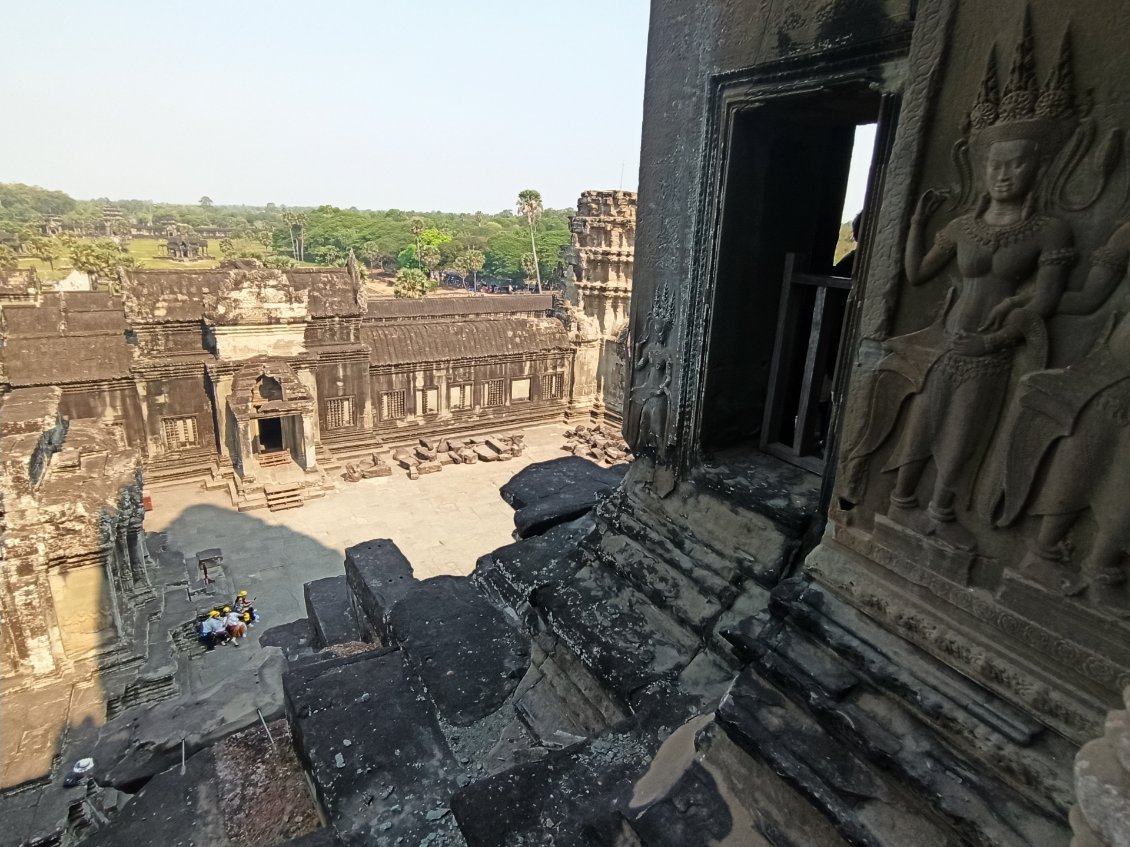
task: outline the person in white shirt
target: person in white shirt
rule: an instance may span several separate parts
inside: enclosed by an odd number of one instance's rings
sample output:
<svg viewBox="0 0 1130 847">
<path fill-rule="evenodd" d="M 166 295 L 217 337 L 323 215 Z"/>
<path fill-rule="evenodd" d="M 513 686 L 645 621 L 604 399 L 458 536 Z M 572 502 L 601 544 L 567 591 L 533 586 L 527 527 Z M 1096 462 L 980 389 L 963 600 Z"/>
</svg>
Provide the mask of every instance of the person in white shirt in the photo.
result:
<svg viewBox="0 0 1130 847">
<path fill-rule="evenodd" d="M 239 613 L 235 611 L 229 606 L 225 606 L 223 610 L 223 620 L 228 634 L 232 640 L 233 646 L 239 646 L 240 642 L 240 638 L 244 637 L 246 633 L 246 625 Z"/>
</svg>

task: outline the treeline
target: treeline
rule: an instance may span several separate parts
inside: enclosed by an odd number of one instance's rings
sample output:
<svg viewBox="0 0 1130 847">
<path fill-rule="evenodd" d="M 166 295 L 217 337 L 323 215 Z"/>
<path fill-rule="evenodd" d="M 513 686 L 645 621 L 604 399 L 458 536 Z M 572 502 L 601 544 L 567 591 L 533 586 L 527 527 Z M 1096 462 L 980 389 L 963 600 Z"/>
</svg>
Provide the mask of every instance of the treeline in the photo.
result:
<svg viewBox="0 0 1130 847">
<path fill-rule="evenodd" d="M 296 261 L 331 265 L 344 263 L 350 251 L 371 267 L 423 269 L 433 273 L 452 271 L 462 276 L 471 257 L 471 273 L 517 281 L 550 278 L 559 261 L 560 248 L 568 242 L 571 210 L 540 209 L 533 218 L 507 210 L 498 214 L 360 210 L 333 207 L 301 208 L 272 204 L 261 206 L 220 206 L 203 196 L 197 205 L 167 204 L 138 200 L 77 200 L 64 193 L 26 185 L 0 183 L 0 237 L 16 245 L 39 234 L 46 220 L 61 226 L 64 232 L 81 237 L 128 235 L 128 228 L 175 227 L 179 233 L 192 233 L 199 229 L 224 229 L 231 241 L 260 244 L 266 257 L 289 256 Z M 531 245 L 531 222 L 535 241 Z"/>
</svg>

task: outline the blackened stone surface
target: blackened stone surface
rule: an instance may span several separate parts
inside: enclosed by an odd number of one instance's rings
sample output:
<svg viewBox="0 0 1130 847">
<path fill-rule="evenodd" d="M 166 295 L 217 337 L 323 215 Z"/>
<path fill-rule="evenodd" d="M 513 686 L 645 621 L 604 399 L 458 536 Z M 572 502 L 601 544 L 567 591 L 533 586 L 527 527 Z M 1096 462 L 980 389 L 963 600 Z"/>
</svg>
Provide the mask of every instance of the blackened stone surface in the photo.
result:
<svg viewBox="0 0 1130 847">
<path fill-rule="evenodd" d="M 544 534 L 505 546 L 479 559 L 473 577 L 477 583 L 486 587 L 507 605 L 517 608 L 528 601 L 533 591 L 545 585 L 568 579 L 582 567 L 577 545 L 593 530 L 594 524 L 592 518 L 583 518 L 554 528 Z"/>
<path fill-rule="evenodd" d="M 260 647 L 279 647 L 287 661 L 288 665 L 292 665 L 299 660 L 312 654 L 314 637 L 308 619 L 301 618 L 294 621 L 269 628 L 262 632 L 259 639 Z"/>
<path fill-rule="evenodd" d="M 1069 841 L 1063 818 L 1072 796 L 1059 763 L 1070 758 L 1070 745 L 977 684 L 887 631 L 813 582 L 795 577 L 773 591 L 770 609 L 727 635 L 741 656 L 754 664 L 739 676 L 718 711 L 719 721 L 738 744 L 771 763 L 774 772 L 790 775 L 835 820 L 861 825 L 870 818 L 861 812 L 864 781 L 853 774 L 838 780 L 824 762 L 855 760 L 873 774 L 872 806 L 884 808 L 866 824 L 877 831 L 875 821 L 897 819 L 890 809 L 919 807 L 909 815 L 942 818 L 969 843 L 1036 845 Z M 1046 796 L 1017 792 L 1015 785 L 1040 786 Z"/>
<path fill-rule="evenodd" d="M 315 637 L 315 648 L 319 649 L 326 646 L 360 640 L 360 633 L 355 612 L 350 601 L 346 575 L 338 575 L 309 582 L 304 585 L 304 595 L 308 618 Z"/>
<path fill-rule="evenodd" d="M 638 692 L 649 684 L 676 674 L 691 661 L 700 648 L 701 641 L 648 601 L 646 596 L 617 579 L 616 574 L 597 564 L 580 569 L 568 582 L 548 584 L 534 592 L 533 604 L 548 622 L 552 631 L 571 649 L 590 672 L 608 686 L 622 704 L 633 705 Z"/>
<path fill-rule="evenodd" d="M 616 487 L 624 477 L 627 465 L 605 468 L 579 456 L 567 456 L 529 465 L 510 479 L 500 490 L 501 497 L 515 509 L 520 509 L 570 488 L 574 488 L 594 492 L 603 492 Z"/>
<path fill-rule="evenodd" d="M 649 847 L 707 847 L 725 842 L 726 837 L 731 835 L 734 825 L 733 817 L 727 803 L 723 800 L 716 782 L 709 772 L 698 763 L 693 763 L 678 779 L 665 798 L 632 817 L 632 828 Z"/>
<path fill-rule="evenodd" d="M 499 609 L 488 602 L 468 579 L 444 576 L 426 580 L 396 603 L 388 617 L 391 633 L 424 683 L 442 718 L 457 726 L 466 726 L 498 709 L 515 689 L 530 664 L 530 641 L 510 624 Z"/>
<path fill-rule="evenodd" d="M 499 490 L 503 499 L 517 509 L 515 523 L 518 537 L 525 538 L 538 535 L 559 524 L 576 519 L 592 509 L 601 498 L 613 490 L 623 479 L 627 465 L 605 468 L 578 456 L 569 456 L 531 465 L 517 474 Z"/>
<path fill-rule="evenodd" d="M 734 504 L 749 509 L 770 519 L 796 537 L 805 532 L 813 515 L 818 512 L 820 481 L 819 476 L 757 451 L 734 451 L 717 453 L 710 462 L 705 463 L 696 470 L 694 480 L 708 489 L 720 494 Z"/>
<path fill-rule="evenodd" d="M 553 755 L 540 762 L 519 766 L 473 784 L 458 792 L 452 801 L 452 809 L 469 847 L 499 847 L 522 844 L 550 844 L 561 847 L 619 844 L 620 823 L 615 810 L 634 780 L 645 770 L 656 743 L 636 734 L 613 733 Z"/>
<path fill-rule="evenodd" d="M 412 566 L 390 539 L 374 539 L 346 549 L 345 568 L 348 587 L 363 619 L 359 619 L 359 624 L 364 634 L 372 632 L 383 640 L 388 638 L 386 617 L 393 605 L 418 583 L 413 574 Z"/>
<path fill-rule="evenodd" d="M 455 786 L 459 768 L 448 748 L 427 697 L 413 686 L 403 655 L 399 650 L 385 650 L 302 668 L 283 677 L 297 752 L 311 773 L 320 800 L 345 844 L 429 844 L 437 847 L 462 843 L 448 809 L 448 799 Z"/>
<path fill-rule="evenodd" d="M 96 847 L 150 847 L 154 845 L 167 845 L 171 847 L 197 847 L 201 845 L 227 845 L 219 801 L 215 759 L 210 747 L 188 758 L 185 775 L 181 777 L 179 765 L 154 776 L 135 798 L 113 817 L 109 826 L 94 833 L 82 843 Z"/>
</svg>

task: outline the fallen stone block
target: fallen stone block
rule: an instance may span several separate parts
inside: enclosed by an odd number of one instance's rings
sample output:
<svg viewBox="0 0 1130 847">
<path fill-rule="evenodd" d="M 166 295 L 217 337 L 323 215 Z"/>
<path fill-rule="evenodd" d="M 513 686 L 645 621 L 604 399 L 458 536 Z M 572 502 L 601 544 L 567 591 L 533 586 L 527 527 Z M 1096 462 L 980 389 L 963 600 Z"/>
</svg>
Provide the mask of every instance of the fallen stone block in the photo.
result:
<svg viewBox="0 0 1130 847">
<path fill-rule="evenodd" d="M 484 445 L 475 445 L 474 451 L 478 458 L 483 461 L 497 461 L 498 454 Z"/>
<path fill-rule="evenodd" d="M 495 438 L 487 438 L 485 444 L 487 447 L 497 454 L 501 454 L 507 451 L 507 447 L 499 440 Z"/>
<path fill-rule="evenodd" d="M 416 469 L 419 474 L 426 474 L 438 472 L 442 470 L 442 464 L 437 461 L 426 461 L 419 464 Z"/>
<path fill-rule="evenodd" d="M 392 468 L 386 465 L 381 465 L 379 466 L 374 466 L 363 471 L 361 475 L 365 478 L 375 478 L 392 476 Z"/>
<path fill-rule="evenodd" d="M 436 460 L 440 465 L 450 465 L 456 463 L 456 459 L 448 452 L 437 453 Z"/>
</svg>

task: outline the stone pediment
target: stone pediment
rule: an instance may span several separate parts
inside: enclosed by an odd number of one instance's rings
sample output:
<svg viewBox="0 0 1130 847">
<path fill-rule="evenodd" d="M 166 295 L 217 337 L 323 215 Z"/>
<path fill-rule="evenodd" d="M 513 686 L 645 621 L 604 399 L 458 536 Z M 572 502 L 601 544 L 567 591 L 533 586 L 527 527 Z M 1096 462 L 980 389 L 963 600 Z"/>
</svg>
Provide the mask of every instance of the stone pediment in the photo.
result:
<svg viewBox="0 0 1130 847">
<path fill-rule="evenodd" d="M 249 419 L 313 413 L 315 408 L 314 400 L 309 390 L 298 378 L 287 360 L 265 357 L 245 362 L 234 375 L 229 405 L 236 419 L 241 421 Z"/>
</svg>

